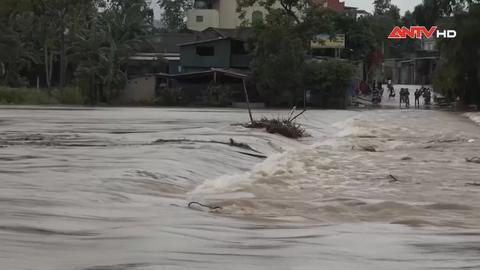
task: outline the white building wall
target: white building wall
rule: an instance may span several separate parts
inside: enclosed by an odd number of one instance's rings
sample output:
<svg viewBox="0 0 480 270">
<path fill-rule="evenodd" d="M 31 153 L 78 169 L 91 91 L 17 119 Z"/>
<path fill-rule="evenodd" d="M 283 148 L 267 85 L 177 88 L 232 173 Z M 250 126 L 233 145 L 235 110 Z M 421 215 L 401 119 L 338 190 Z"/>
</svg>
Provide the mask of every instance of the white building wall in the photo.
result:
<svg viewBox="0 0 480 270">
<path fill-rule="evenodd" d="M 233 29 L 240 25 L 239 24 L 238 21 L 239 21 L 238 17 L 239 15 L 236 10 L 237 8 L 237 4 L 236 0 L 219 0 L 219 16 L 220 28 L 224 28 Z"/>
<path fill-rule="evenodd" d="M 187 11 L 187 28 L 191 30 L 201 31 L 209 27 L 220 27 L 219 20 L 219 12 L 214 9 L 193 9 Z M 202 21 L 197 20 L 198 16 L 202 18 Z"/>
<path fill-rule="evenodd" d="M 156 77 L 154 76 L 146 76 L 144 77 L 140 77 L 129 80 L 124 90 L 121 94 L 119 98 L 119 103 L 126 103 L 145 102 L 149 102 L 153 101 L 155 97 Z"/>
<path fill-rule="evenodd" d="M 240 14 L 237 10 L 238 5 L 236 0 L 217 0 L 212 7 L 215 9 L 194 9 L 187 11 L 187 28 L 191 30 L 201 31 L 209 27 L 214 27 L 230 29 L 234 29 L 242 25 L 243 20 L 239 18 Z M 261 11 L 265 19 L 267 12 L 263 7 L 256 5 L 246 9 L 246 18 L 247 23 L 251 23 L 252 13 L 255 11 Z M 202 22 L 196 22 L 196 16 L 203 15 L 205 20 Z M 280 4 L 276 3 L 274 7 L 280 7 Z M 210 16 L 212 18 L 206 18 Z"/>
</svg>

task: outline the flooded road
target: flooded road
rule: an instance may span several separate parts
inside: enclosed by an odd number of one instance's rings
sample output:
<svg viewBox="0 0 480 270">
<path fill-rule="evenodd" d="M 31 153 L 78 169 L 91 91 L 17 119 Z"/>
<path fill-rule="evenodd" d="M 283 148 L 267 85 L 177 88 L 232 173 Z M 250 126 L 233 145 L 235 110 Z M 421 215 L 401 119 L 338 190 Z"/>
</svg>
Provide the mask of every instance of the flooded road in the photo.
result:
<svg viewBox="0 0 480 270">
<path fill-rule="evenodd" d="M 465 161 L 480 155 L 480 127 L 461 115 L 428 110 L 310 111 L 301 119 L 311 137 L 296 141 L 230 124 L 248 121 L 246 111 L 233 109 L 69 108 L 1 107 L 0 113 L 0 269 L 143 269 L 449 269 L 480 269 L 480 164 Z M 192 201 L 222 208 L 212 212 L 204 207 L 185 207 Z M 254 115 L 286 115 L 288 112 L 260 111 Z"/>
</svg>

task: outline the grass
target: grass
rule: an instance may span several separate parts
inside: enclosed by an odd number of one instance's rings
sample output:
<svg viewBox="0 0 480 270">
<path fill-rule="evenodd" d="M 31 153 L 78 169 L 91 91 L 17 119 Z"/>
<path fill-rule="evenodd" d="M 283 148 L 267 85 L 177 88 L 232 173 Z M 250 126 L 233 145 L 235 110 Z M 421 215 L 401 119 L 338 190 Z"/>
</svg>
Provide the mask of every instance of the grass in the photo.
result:
<svg viewBox="0 0 480 270">
<path fill-rule="evenodd" d="M 84 105 L 84 99 L 82 96 L 80 89 L 76 88 L 52 89 L 21 88 L 12 88 L 0 86 L 0 104 L 17 105 L 56 105 L 60 104 L 71 105 Z"/>
</svg>

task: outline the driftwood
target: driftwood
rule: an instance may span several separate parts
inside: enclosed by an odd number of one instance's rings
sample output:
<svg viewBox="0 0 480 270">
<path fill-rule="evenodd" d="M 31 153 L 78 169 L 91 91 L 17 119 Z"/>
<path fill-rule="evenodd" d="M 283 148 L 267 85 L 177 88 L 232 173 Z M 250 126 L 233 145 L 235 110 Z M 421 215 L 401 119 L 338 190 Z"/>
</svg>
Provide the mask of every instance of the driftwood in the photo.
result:
<svg viewBox="0 0 480 270">
<path fill-rule="evenodd" d="M 246 82 L 243 78 L 243 88 L 247 105 L 248 113 L 249 113 L 250 123 L 242 125 L 247 128 L 266 128 L 266 132 L 279 134 L 289 138 L 299 138 L 304 136 L 305 130 L 298 124 L 294 122 L 297 118 L 304 114 L 307 110 L 306 103 L 306 91 L 304 91 L 304 106 L 303 110 L 299 113 L 295 115 L 296 106 L 293 107 L 287 119 L 269 119 L 263 118 L 259 121 L 254 120 L 251 110 L 249 99 L 248 92 L 246 88 Z"/>
<path fill-rule="evenodd" d="M 264 155 L 250 153 L 238 151 L 236 151 L 237 153 L 249 156 L 258 158 L 265 159 L 268 157 Z"/>
<path fill-rule="evenodd" d="M 279 119 L 272 119 L 262 118 L 260 121 L 256 121 L 252 124 L 246 124 L 243 126 L 247 128 L 260 129 L 265 128 L 268 133 L 279 134 L 289 138 L 293 138 L 295 139 L 300 138 L 305 136 L 305 129 L 303 129 L 301 125 L 287 120 Z"/>
<path fill-rule="evenodd" d="M 296 110 L 296 106 L 295 105 L 292 109 L 290 114 L 288 118 L 287 119 L 288 122 L 292 122 L 302 115 L 306 112 L 306 105 L 302 111 L 294 116 L 293 116 Z"/>
<path fill-rule="evenodd" d="M 363 146 L 362 145 L 361 150 L 368 152 L 377 152 L 376 148 L 373 146 Z"/>
<path fill-rule="evenodd" d="M 480 157 L 474 157 L 472 158 L 466 158 L 466 162 L 472 163 L 476 163 L 480 164 Z"/>
<path fill-rule="evenodd" d="M 377 152 L 376 148 L 373 146 L 362 146 L 356 147 L 358 146 L 353 146 L 352 145 L 351 150 L 357 150 L 357 149 L 361 151 L 372 152 Z"/>
<path fill-rule="evenodd" d="M 480 183 L 468 183 L 465 185 L 470 186 L 480 187 Z"/>
<path fill-rule="evenodd" d="M 394 176 L 391 174 L 388 176 L 393 180 L 389 181 L 393 183 L 395 182 L 399 182 L 399 179 Z"/>
<path fill-rule="evenodd" d="M 232 139 L 228 142 L 217 141 L 213 140 L 205 140 L 185 139 L 159 139 L 155 141 L 154 140 L 153 144 L 157 144 L 176 143 L 203 143 L 220 144 L 243 149 L 252 151 L 260 154 L 262 153 L 254 149 L 248 145 L 243 143 L 239 143 L 235 141 Z"/>
<path fill-rule="evenodd" d="M 193 202 L 189 202 L 187 206 L 188 208 L 193 209 L 192 207 L 193 205 L 197 205 L 201 207 L 207 208 L 211 211 L 217 210 L 221 210 L 222 208 L 218 206 L 211 206 L 204 204 L 203 204 L 199 202 L 191 201 Z"/>
</svg>

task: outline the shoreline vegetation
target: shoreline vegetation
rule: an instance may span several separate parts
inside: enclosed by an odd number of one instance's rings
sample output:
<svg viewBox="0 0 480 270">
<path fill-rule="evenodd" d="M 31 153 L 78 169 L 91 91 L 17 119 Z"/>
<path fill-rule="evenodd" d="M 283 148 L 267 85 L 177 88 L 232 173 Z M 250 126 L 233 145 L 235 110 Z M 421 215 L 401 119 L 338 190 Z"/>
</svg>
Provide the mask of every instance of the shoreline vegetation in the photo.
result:
<svg viewBox="0 0 480 270">
<path fill-rule="evenodd" d="M 303 102 L 305 89 L 309 90 L 310 107 L 340 109 L 345 108 L 347 95 L 359 86 L 361 80 L 368 85 L 392 79 L 392 71 L 384 68 L 385 60 L 407 58 L 423 50 L 416 40 L 388 40 L 388 34 L 395 25 L 446 25 L 458 31 L 458 36 L 451 40 L 438 40 L 435 48 L 427 51 L 439 59 L 434 71 L 425 63 L 419 64 L 412 83 L 433 83 L 435 90 L 450 100 L 458 99 L 462 104 L 480 106 L 480 69 L 477 39 L 480 28 L 469 26 L 480 24 L 480 0 L 438 0 L 426 1 L 402 15 L 399 9 L 388 0 L 375 0 L 373 13 L 362 16 L 309 5 L 310 1 L 290 1 L 288 5 L 276 8 L 275 1 L 238 0 L 238 12 L 251 32 L 244 42 L 242 51 L 250 56 L 248 83 L 257 93 L 251 96 L 272 108 L 279 107 L 290 108 Z M 165 10 L 165 28 L 155 29 L 153 11 L 145 0 L 122 1 L 118 0 L 45 1 L 16 0 L 12 1 L 0 1 L 0 104 L 136 105 L 190 105 L 187 99 L 176 100 L 183 94 L 175 85 L 163 93 L 155 93 L 158 100 L 128 104 L 115 103 L 133 75 L 152 73 L 146 71 L 158 68 L 142 65 L 140 69 L 131 58 L 140 53 L 159 53 L 152 39 L 158 34 L 177 34 L 189 31 L 184 22 L 187 1 L 156 0 Z M 336 51 L 318 44 L 318 34 L 334 36 L 342 33 L 345 39 L 341 49 Z M 205 106 L 224 104 L 232 98 L 215 88 L 211 92 L 194 94 L 209 100 Z M 270 12 L 247 25 L 246 10 L 262 2 Z M 216 64 L 210 64 L 207 68 L 215 68 Z"/>
<path fill-rule="evenodd" d="M 80 105 L 86 105 L 80 89 L 75 87 L 67 87 L 62 89 L 54 88 L 49 89 L 35 88 L 16 88 L 0 86 L 0 105 Z"/>
</svg>

